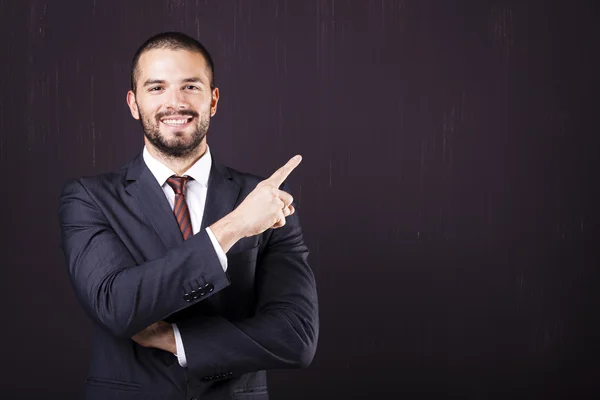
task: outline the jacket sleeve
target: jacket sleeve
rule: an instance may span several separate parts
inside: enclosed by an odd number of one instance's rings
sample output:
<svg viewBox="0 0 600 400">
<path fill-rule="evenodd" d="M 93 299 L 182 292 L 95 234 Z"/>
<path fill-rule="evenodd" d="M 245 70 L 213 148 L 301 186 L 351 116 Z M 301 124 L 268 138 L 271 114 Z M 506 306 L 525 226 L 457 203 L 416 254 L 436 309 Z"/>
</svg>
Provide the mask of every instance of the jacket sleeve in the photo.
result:
<svg viewBox="0 0 600 400">
<path fill-rule="evenodd" d="M 302 368 L 310 365 L 316 350 L 319 328 L 317 292 L 314 274 L 307 263 L 308 251 L 303 241 L 298 213 L 288 217 L 284 227 L 268 231 L 270 235 L 263 251 L 258 257 L 257 264 L 256 288 L 257 302 L 254 317 L 239 321 L 232 321 L 219 316 L 188 316 L 177 322 L 185 348 L 189 371 L 200 379 L 209 380 L 228 378 L 232 376 L 255 371 L 277 368 Z"/>
<path fill-rule="evenodd" d="M 105 215 L 79 180 L 71 180 L 65 186 L 60 200 L 59 213 L 63 250 L 67 261 L 70 278 L 78 299 L 89 316 L 117 337 L 129 338 L 153 323 L 210 296 L 229 285 L 229 280 L 224 272 L 211 241 L 206 231 L 200 232 L 159 258 L 138 265 L 130 253 L 111 227 Z M 204 295 L 195 299 L 188 294 L 202 288 Z"/>
</svg>

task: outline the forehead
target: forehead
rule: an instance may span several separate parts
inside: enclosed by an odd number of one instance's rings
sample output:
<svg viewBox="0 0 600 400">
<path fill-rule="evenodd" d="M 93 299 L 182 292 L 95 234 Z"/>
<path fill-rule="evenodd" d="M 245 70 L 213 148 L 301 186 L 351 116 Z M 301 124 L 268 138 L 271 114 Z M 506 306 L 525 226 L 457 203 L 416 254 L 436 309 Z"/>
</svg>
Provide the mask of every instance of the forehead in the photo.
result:
<svg viewBox="0 0 600 400">
<path fill-rule="evenodd" d="M 145 52 L 139 57 L 137 68 L 137 79 L 146 79 L 150 78 L 167 80 L 170 79 L 184 78 L 190 75 L 209 80 L 209 73 L 206 61 L 201 53 L 187 50 L 153 49 Z"/>
</svg>

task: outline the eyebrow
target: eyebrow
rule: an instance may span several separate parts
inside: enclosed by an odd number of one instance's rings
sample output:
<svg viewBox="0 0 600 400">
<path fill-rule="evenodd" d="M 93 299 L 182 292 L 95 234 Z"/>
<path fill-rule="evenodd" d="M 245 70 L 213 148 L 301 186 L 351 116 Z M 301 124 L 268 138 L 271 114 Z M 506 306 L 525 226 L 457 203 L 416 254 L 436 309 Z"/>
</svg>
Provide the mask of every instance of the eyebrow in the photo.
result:
<svg viewBox="0 0 600 400">
<path fill-rule="evenodd" d="M 145 87 L 150 85 L 159 84 L 165 84 L 166 82 L 165 80 L 155 79 L 149 79 L 144 82 L 143 86 Z M 181 83 L 202 83 L 202 80 L 198 77 L 189 77 L 191 78 L 186 78 L 181 81 Z"/>
</svg>

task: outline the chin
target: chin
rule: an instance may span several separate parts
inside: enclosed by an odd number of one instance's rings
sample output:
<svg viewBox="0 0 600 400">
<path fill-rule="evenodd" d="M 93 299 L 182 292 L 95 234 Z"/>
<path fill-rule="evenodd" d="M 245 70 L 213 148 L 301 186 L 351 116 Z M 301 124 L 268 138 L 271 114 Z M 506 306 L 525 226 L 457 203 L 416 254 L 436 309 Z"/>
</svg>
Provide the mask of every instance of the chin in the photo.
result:
<svg viewBox="0 0 600 400">
<path fill-rule="evenodd" d="M 178 132 L 161 133 L 161 140 L 171 146 L 191 145 L 193 141 L 193 137 L 191 133 L 176 131 Z"/>
</svg>

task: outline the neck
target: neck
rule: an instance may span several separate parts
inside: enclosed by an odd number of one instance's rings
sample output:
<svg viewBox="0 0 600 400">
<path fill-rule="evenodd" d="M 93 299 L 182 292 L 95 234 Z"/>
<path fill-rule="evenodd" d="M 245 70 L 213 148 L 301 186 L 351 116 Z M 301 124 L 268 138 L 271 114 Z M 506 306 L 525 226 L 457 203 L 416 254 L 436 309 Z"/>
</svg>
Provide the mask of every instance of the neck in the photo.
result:
<svg viewBox="0 0 600 400">
<path fill-rule="evenodd" d="M 175 157 L 164 154 L 145 139 L 145 144 L 149 152 L 153 157 L 161 162 L 175 172 L 179 176 L 180 176 L 199 160 L 206 152 L 207 147 L 206 140 L 203 140 L 195 150 L 185 156 L 179 157 Z"/>
</svg>

